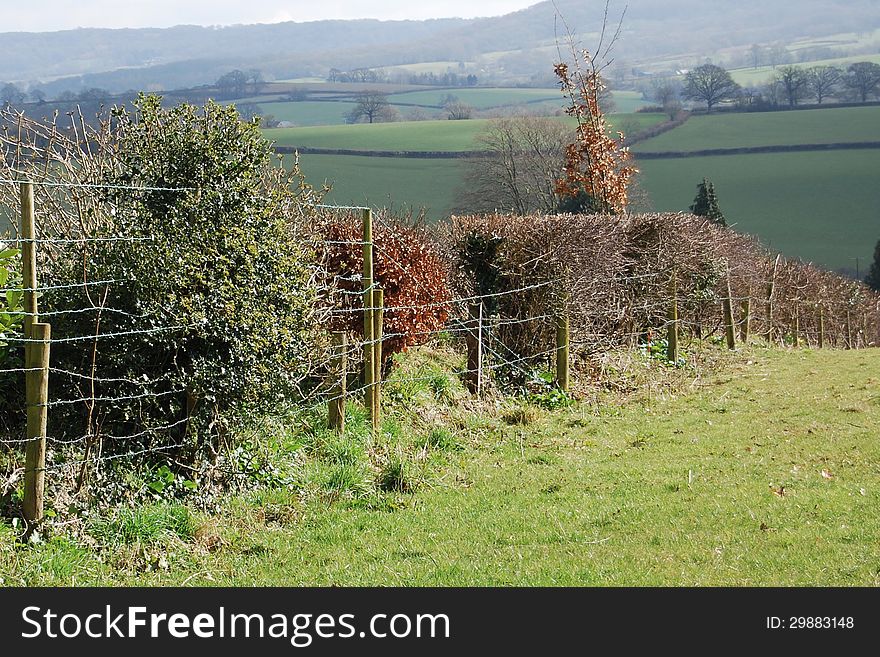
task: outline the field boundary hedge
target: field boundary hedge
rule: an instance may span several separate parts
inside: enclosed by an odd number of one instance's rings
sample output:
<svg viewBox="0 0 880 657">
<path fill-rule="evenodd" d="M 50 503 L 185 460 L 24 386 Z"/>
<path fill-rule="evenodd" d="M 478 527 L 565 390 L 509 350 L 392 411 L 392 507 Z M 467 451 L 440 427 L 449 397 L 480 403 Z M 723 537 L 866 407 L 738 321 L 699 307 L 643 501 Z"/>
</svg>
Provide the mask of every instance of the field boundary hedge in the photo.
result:
<svg viewBox="0 0 880 657">
<path fill-rule="evenodd" d="M 880 149 L 880 141 L 866 141 L 864 142 L 846 142 L 782 145 L 771 145 L 751 147 L 704 149 L 692 151 L 642 151 L 633 153 L 639 160 L 654 159 L 667 159 L 727 155 L 818 151 Z"/>
</svg>

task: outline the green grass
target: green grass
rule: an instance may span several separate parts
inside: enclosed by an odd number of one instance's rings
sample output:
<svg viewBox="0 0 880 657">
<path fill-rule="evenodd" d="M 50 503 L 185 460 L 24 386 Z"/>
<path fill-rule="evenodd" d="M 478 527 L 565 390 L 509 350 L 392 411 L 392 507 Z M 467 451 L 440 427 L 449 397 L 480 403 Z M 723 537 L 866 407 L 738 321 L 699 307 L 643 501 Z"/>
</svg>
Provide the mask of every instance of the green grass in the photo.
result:
<svg viewBox="0 0 880 657">
<path fill-rule="evenodd" d="M 266 130 L 265 135 L 279 145 L 338 149 L 371 150 L 447 151 L 473 150 L 475 136 L 486 127 L 486 120 L 472 120 L 460 121 L 438 120 L 431 121 L 319 126 L 315 127 Z"/>
<path fill-rule="evenodd" d="M 315 101 L 303 101 L 299 102 L 263 102 L 259 104 L 264 115 L 271 115 L 280 121 L 289 121 L 298 126 L 314 126 L 334 124 L 341 124 L 345 122 L 345 115 L 355 107 L 355 103 L 345 102 Z"/>
<path fill-rule="evenodd" d="M 426 90 L 395 94 L 388 99 L 393 103 L 408 103 L 431 106 L 439 106 L 448 94 L 452 94 L 458 97 L 460 101 L 479 109 L 502 107 L 538 101 L 557 101 L 560 109 L 565 105 L 564 99 L 559 89 L 499 88 L 477 88 L 471 88 Z"/>
<path fill-rule="evenodd" d="M 876 438 L 880 425 L 880 351 L 781 351 L 753 347 L 682 395 L 670 391 L 625 404 L 580 405 L 551 413 L 539 410 L 527 425 L 507 425 L 489 413 L 460 414 L 460 434 L 467 437 L 463 451 L 445 451 L 442 474 L 411 494 L 398 491 L 415 478 L 389 457 L 379 483 L 398 492 L 381 494 L 397 502 L 389 506 L 318 501 L 302 506 L 294 493 L 280 488 L 230 501 L 219 515 L 204 520 L 188 543 L 172 542 L 161 553 L 153 546 L 146 558 L 124 546 L 93 550 L 65 537 L 27 548 L 14 546 L 9 525 L 0 525 L 0 575 L 4 584 L 83 585 L 390 585 L 425 586 L 685 585 L 880 586 L 880 445 Z"/>
<path fill-rule="evenodd" d="M 451 159 L 420 159 L 350 156 L 322 155 L 300 155 L 301 167 L 308 181 L 316 186 L 326 181 L 334 186 L 326 201 L 330 203 L 345 205 L 368 205 L 372 207 L 427 208 L 431 217 L 437 219 L 447 215 L 452 206 L 455 191 L 463 182 L 462 161 Z"/>
<path fill-rule="evenodd" d="M 265 136 L 279 145 L 318 148 L 364 150 L 417 151 L 466 151 L 477 149 L 476 137 L 486 128 L 488 120 L 482 119 L 456 121 L 443 120 L 346 125 L 331 125 L 297 128 L 266 129 Z M 637 122 L 642 128 L 664 121 L 664 115 L 635 113 L 611 115 L 608 119 L 612 125 L 620 125 L 625 122 Z M 572 119 L 561 117 L 559 121 L 566 121 L 574 125 Z"/>
<path fill-rule="evenodd" d="M 880 186 L 877 175 L 880 170 L 880 150 L 756 154 L 642 161 L 637 164 L 642 171 L 641 182 L 659 211 L 686 211 L 694 199 L 697 185 L 705 175 L 714 183 L 721 208 L 727 220 L 739 230 L 757 235 L 774 249 L 834 269 L 846 267 L 855 269 L 857 256 L 864 274 L 872 256 L 874 245 L 879 237 L 877 211 L 880 206 Z"/>
<path fill-rule="evenodd" d="M 731 148 L 776 145 L 870 141 L 880 141 L 880 107 L 852 107 L 780 112 L 721 114 L 694 116 L 680 127 L 634 146 L 634 152 L 688 151 L 715 148 Z"/>
<path fill-rule="evenodd" d="M 775 71 L 771 66 L 761 66 L 757 68 L 730 69 L 730 74 L 737 83 L 743 86 L 754 87 L 763 85 L 773 78 Z M 805 68 L 822 65 L 835 66 L 845 68 L 851 63 L 864 61 L 880 63 L 880 54 L 863 54 L 850 56 L 825 59 L 795 64 L 797 66 Z"/>
<path fill-rule="evenodd" d="M 640 92 L 634 91 L 613 91 L 612 94 L 615 104 L 615 112 L 623 114 L 632 113 L 645 106 L 652 103 L 643 100 Z"/>
</svg>

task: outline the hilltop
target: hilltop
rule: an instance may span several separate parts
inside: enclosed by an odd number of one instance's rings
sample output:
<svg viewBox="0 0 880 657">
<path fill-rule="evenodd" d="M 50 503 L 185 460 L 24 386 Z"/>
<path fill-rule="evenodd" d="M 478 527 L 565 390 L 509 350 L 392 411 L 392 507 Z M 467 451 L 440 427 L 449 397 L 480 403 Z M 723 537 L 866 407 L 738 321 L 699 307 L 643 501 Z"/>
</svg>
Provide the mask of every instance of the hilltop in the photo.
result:
<svg viewBox="0 0 880 657">
<path fill-rule="evenodd" d="M 5 47 L 0 69 L 0 80 L 40 86 L 51 96 L 61 90 L 100 87 L 116 92 L 132 89 L 168 89 L 209 84 L 231 68 L 259 69 L 267 79 L 285 79 L 326 75 L 329 68 L 387 67 L 446 61 L 488 76 L 505 76 L 527 81 L 530 75 L 546 75 L 549 62 L 556 58 L 557 6 L 570 28 L 591 46 L 597 43 L 602 20 L 601 6 L 569 0 L 540 2 L 529 8 L 498 17 L 417 21 L 338 20 L 216 27 L 180 26 L 164 29 L 84 29 L 44 33 L 8 33 L 0 35 Z M 875 1 L 854 0 L 843 6 L 808 0 L 798 3 L 796 13 L 786 0 L 747 0 L 722 8 L 694 0 L 670 0 L 661 6 L 649 0 L 631 0 L 627 7 L 621 37 L 613 55 L 618 66 L 625 69 L 651 61 L 672 65 L 708 57 L 725 57 L 725 49 L 844 33 L 856 33 L 848 45 L 858 47 L 858 34 L 880 27 Z M 624 3 L 612 3 L 611 19 L 615 24 Z"/>
</svg>

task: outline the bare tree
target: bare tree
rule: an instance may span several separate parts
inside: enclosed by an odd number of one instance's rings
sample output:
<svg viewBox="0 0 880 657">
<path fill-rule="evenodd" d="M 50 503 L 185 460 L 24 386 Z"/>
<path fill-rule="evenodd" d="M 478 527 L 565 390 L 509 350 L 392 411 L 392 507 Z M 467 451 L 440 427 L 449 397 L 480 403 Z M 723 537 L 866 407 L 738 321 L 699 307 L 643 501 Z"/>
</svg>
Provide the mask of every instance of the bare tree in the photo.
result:
<svg viewBox="0 0 880 657">
<path fill-rule="evenodd" d="M 383 120 L 383 116 L 387 116 L 388 111 L 390 107 L 387 94 L 376 90 L 366 90 L 356 94 L 356 99 L 357 105 L 347 114 L 346 118 L 349 123 L 357 123 L 362 119 L 366 119 L 368 123 L 372 123 Z"/>
<path fill-rule="evenodd" d="M 780 83 L 786 99 L 790 107 L 794 107 L 798 102 L 807 92 L 809 79 L 807 74 L 802 68 L 791 65 L 787 65 L 778 69 L 775 75 L 776 80 Z"/>
<path fill-rule="evenodd" d="M 652 84 L 652 99 L 663 108 L 664 112 L 673 120 L 678 113 L 682 108 L 680 97 L 682 90 L 680 82 L 672 79 L 663 79 L 661 80 L 655 80 Z"/>
<path fill-rule="evenodd" d="M 683 92 L 683 97 L 704 102 L 708 105 L 706 110 L 711 111 L 712 107 L 722 101 L 734 98 L 740 87 L 725 69 L 713 64 L 705 64 L 688 71 Z"/>
<path fill-rule="evenodd" d="M 821 104 L 825 98 L 831 95 L 834 91 L 841 78 L 841 70 L 833 66 L 823 66 L 821 65 L 812 67 L 807 70 L 808 84 L 809 89 L 817 103 Z"/>
<path fill-rule="evenodd" d="M 444 106 L 450 120 L 466 120 L 472 118 L 474 110 L 473 106 L 457 100 L 455 101 L 446 103 Z"/>
<path fill-rule="evenodd" d="M 867 102 L 869 96 L 877 96 L 880 83 L 880 65 L 872 62 L 857 62 L 847 66 L 847 73 L 843 79 L 846 86 L 853 90 L 861 102 Z"/>
<path fill-rule="evenodd" d="M 565 148 L 572 138 L 572 132 L 562 121 L 544 117 L 519 116 L 490 120 L 485 130 L 478 136 L 477 140 L 484 155 L 466 160 L 465 187 L 459 191 L 456 206 L 459 211 L 471 213 L 502 211 L 523 215 L 533 212 L 549 213 L 554 211 L 559 203 L 555 188 L 556 182 L 562 173 Z"/>
</svg>

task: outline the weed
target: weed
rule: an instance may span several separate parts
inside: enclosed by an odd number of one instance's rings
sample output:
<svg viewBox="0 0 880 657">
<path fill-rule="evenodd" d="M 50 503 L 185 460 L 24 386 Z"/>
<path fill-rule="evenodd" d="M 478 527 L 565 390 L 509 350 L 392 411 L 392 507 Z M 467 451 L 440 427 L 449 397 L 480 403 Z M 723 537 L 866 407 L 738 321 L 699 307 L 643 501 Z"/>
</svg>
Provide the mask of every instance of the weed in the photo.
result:
<svg viewBox="0 0 880 657">
<path fill-rule="evenodd" d="M 196 522 L 188 508 L 182 505 L 155 504 L 134 509 L 118 508 L 110 518 L 94 519 L 89 529 L 91 535 L 105 544 L 149 544 L 162 542 L 170 538 L 177 538 L 188 542 L 194 537 L 196 530 Z"/>
</svg>

